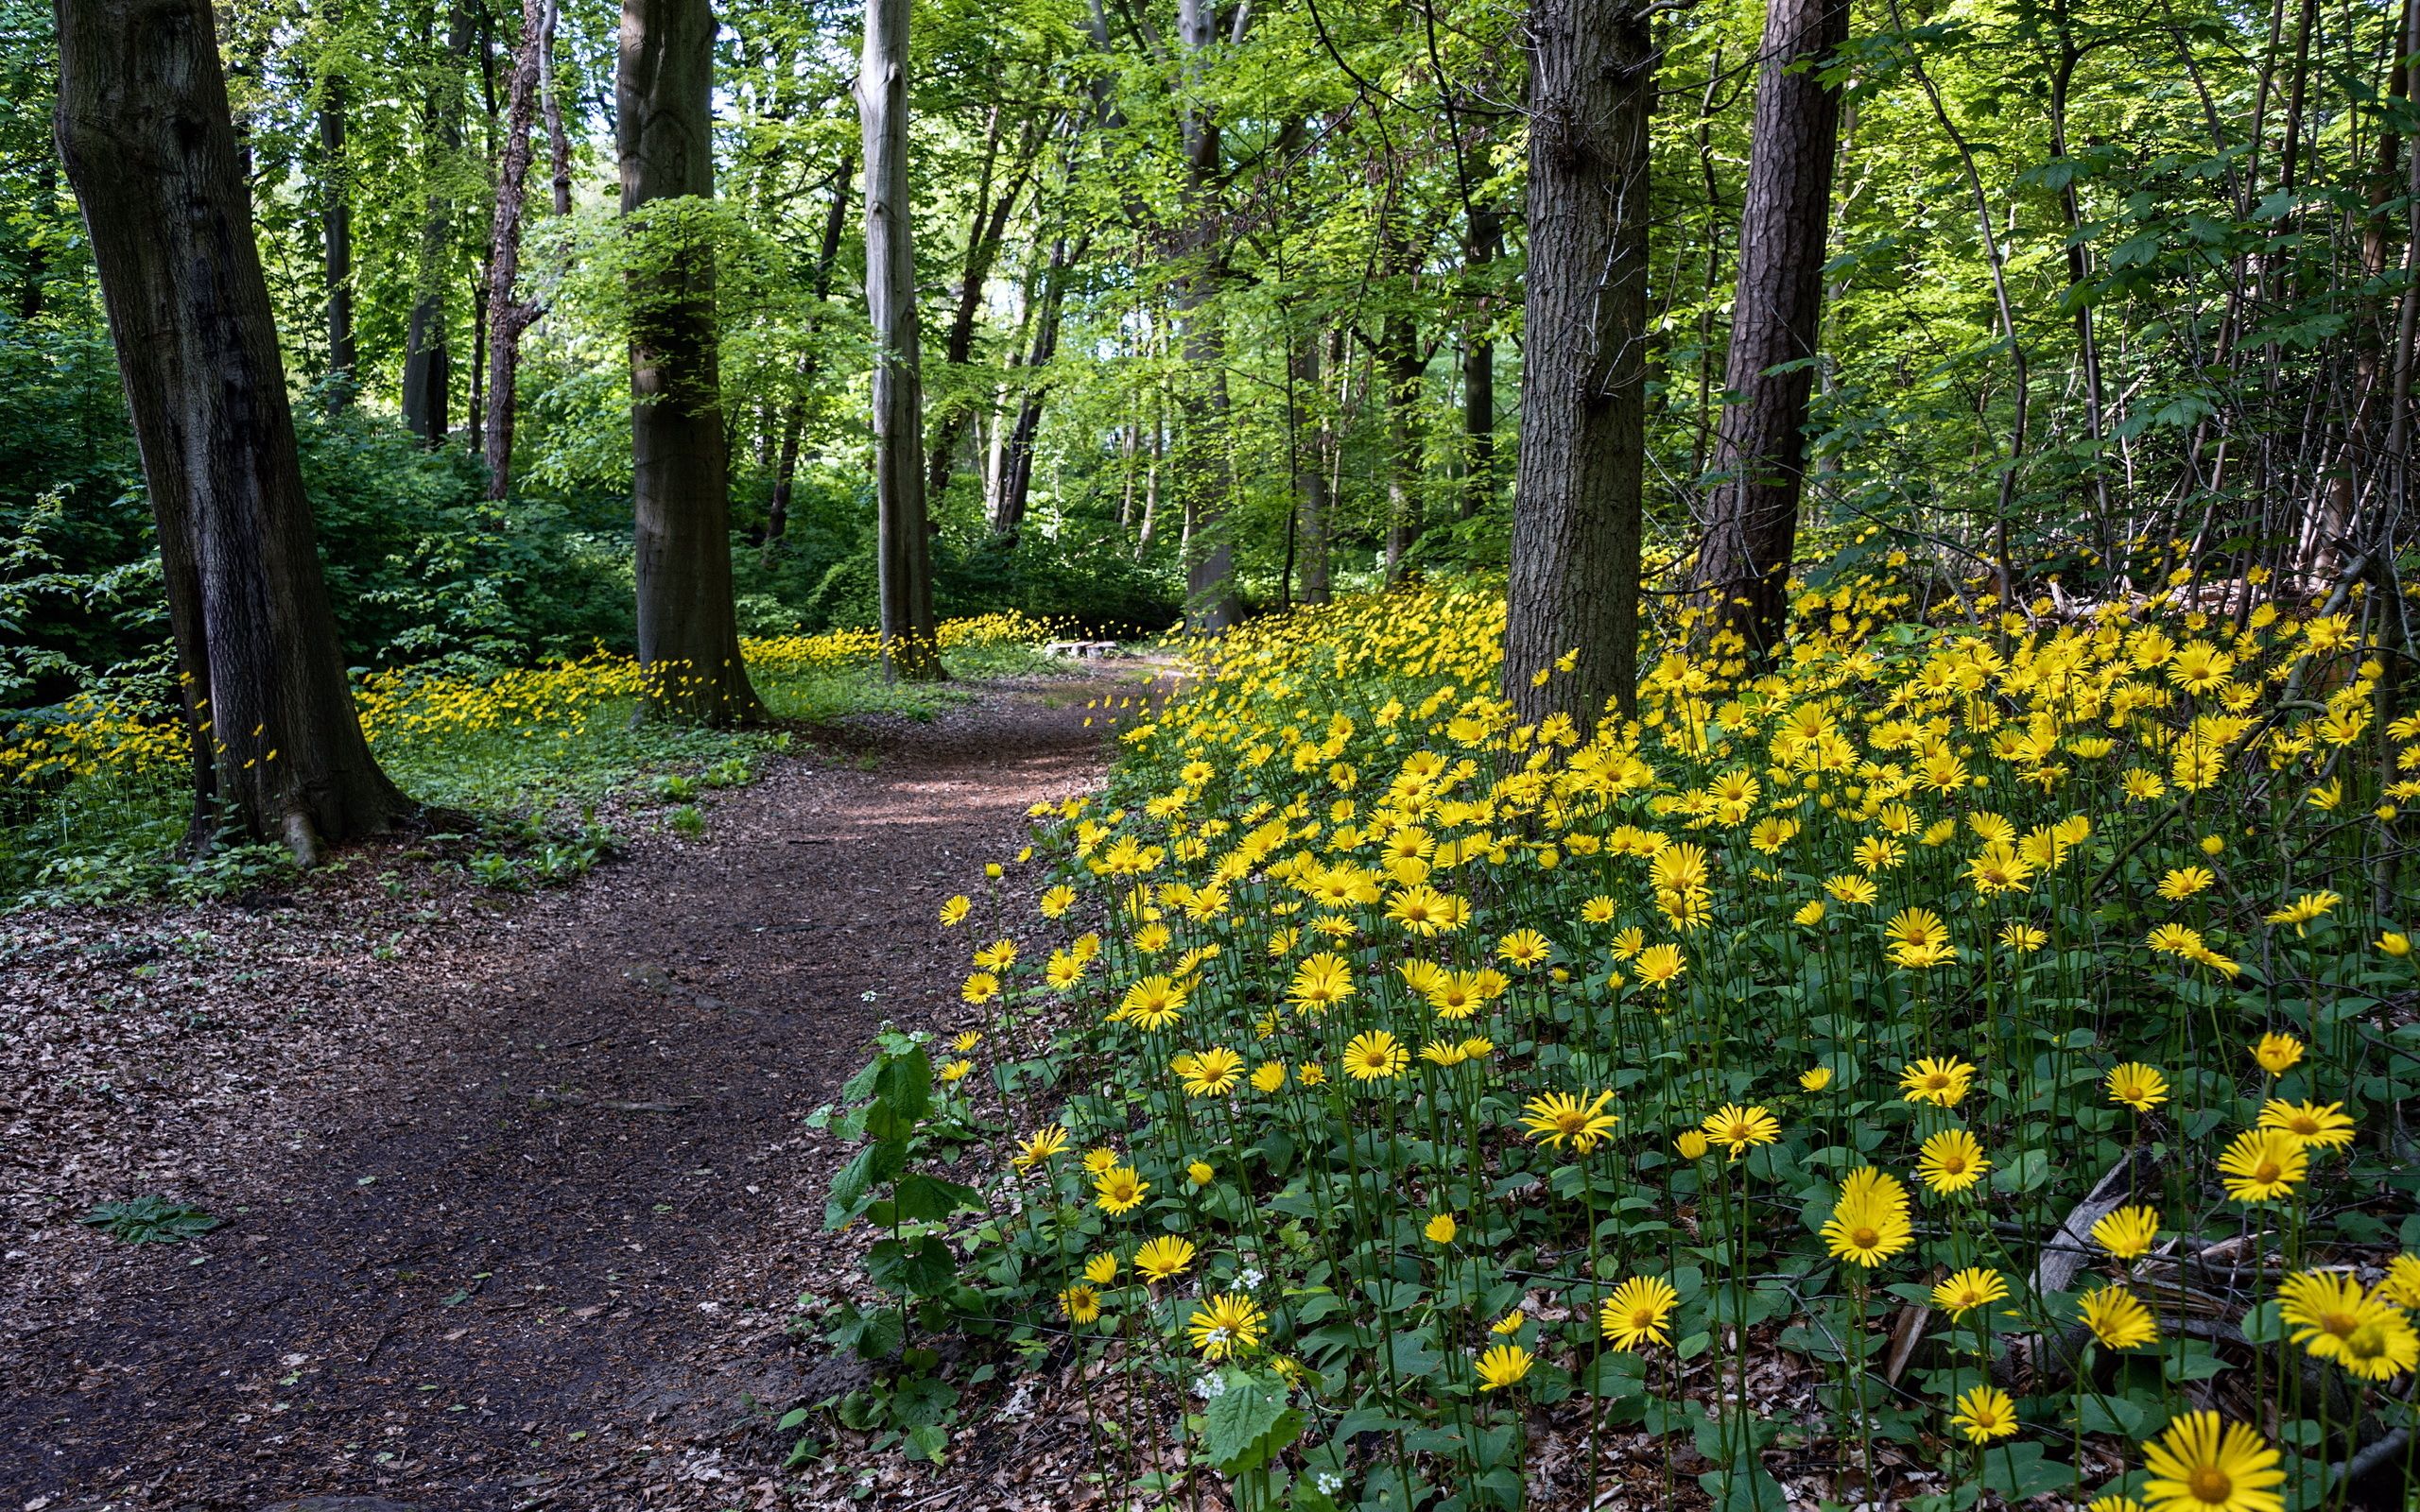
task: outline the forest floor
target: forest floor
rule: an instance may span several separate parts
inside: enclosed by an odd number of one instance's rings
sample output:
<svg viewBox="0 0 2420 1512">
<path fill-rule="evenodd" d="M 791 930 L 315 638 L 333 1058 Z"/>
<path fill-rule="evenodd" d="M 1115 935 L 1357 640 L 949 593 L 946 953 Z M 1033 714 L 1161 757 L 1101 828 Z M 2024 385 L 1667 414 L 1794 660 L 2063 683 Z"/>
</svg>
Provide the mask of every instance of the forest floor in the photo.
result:
<svg viewBox="0 0 2420 1512">
<path fill-rule="evenodd" d="M 1028 805 L 1094 782 L 1108 752 L 1083 705 L 1148 676 L 1131 663 L 1077 677 L 1003 679 L 927 724 L 885 717 L 821 731 L 710 803 L 703 840 L 650 833 L 578 884 L 527 897 L 490 892 L 399 846 L 355 853 L 345 875 L 236 903 L 26 914 L 0 923 L 0 1512 L 256 1512 L 303 1497 L 376 1498 L 426 1512 L 811 1505 L 778 1490 L 782 1409 L 846 1387 L 849 1372 L 786 1326 L 802 1292 L 846 1290 L 859 1245 L 821 1232 L 823 1190 L 847 1151 L 804 1122 L 858 1065 L 876 1024 L 959 1028 L 966 940 L 944 936 L 935 910 L 1016 848 Z M 196 1243 L 125 1245 L 73 1221 L 95 1202 L 147 1194 L 193 1202 L 229 1222 Z M 928 1482 L 907 1500 L 827 1466 L 830 1500 L 934 1505 Z"/>
</svg>

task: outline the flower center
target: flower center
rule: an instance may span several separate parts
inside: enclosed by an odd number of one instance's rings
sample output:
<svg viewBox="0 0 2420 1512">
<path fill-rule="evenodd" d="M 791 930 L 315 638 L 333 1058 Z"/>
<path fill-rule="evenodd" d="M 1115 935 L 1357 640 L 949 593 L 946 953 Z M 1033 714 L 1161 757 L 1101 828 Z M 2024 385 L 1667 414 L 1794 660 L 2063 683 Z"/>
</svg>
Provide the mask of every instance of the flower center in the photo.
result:
<svg viewBox="0 0 2420 1512">
<path fill-rule="evenodd" d="M 2281 1170 L 2274 1160 L 2264 1160 L 2258 1163 L 2254 1172 L 2254 1180 L 2262 1183 L 2272 1183 L 2277 1180 Z"/>
<path fill-rule="evenodd" d="M 2216 1466 L 2204 1466 L 2194 1469 L 2187 1482 L 2188 1491 L 2197 1500 L 2212 1505 L 2223 1505 L 2229 1502 L 2233 1487 L 2231 1476 Z"/>
<path fill-rule="evenodd" d="M 1855 1246 L 1861 1249 L 1871 1249 L 1878 1244 L 1879 1236 L 1878 1231 L 1871 1227 L 1859 1227 L 1853 1229 L 1850 1236 Z"/>
</svg>

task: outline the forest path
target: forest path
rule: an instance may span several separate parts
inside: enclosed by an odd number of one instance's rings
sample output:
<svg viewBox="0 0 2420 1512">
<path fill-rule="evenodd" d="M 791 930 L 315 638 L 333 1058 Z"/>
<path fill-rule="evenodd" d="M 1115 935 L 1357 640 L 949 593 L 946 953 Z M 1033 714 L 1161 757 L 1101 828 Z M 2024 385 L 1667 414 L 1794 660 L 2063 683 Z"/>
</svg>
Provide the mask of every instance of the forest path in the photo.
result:
<svg viewBox="0 0 2420 1512">
<path fill-rule="evenodd" d="M 831 1388 L 782 1328 L 789 1305 L 846 1263 L 821 1232 L 821 1193 L 844 1151 L 800 1122 L 855 1070 L 879 1020 L 947 1028 L 975 1016 L 956 1001 L 969 941 L 940 929 L 938 904 L 1012 854 L 1029 804 L 1094 782 L 1108 751 L 1082 706 L 1099 694 L 1140 691 L 1133 673 L 994 685 L 927 726 L 886 720 L 847 736 L 857 761 L 774 759 L 756 784 L 719 797 L 702 844 L 650 838 L 576 885 L 510 903 L 489 928 L 426 931 L 401 960 L 318 962 L 319 1016 L 375 1015 L 377 1033 L 353 1035 L 286 1074 L 238 1128 L 161 1137 L 209 1149 L 182 1162 L 214 1211 L 243 1214 L 199 1245 L 121 1246 L 60 1220 L 29 1236 L 13 1221 L 0 1278 L 0 1512 L 251 1511 L 312 1495 L 382 1498 L 424 1511 L 764 1504 L 769 1410 Z M 118 1074 L 207 1108 L 186 1053 L 172 1068 Z M 253 971 L 249 992 L 278 992 L 280 972 Z"/>
</svg>

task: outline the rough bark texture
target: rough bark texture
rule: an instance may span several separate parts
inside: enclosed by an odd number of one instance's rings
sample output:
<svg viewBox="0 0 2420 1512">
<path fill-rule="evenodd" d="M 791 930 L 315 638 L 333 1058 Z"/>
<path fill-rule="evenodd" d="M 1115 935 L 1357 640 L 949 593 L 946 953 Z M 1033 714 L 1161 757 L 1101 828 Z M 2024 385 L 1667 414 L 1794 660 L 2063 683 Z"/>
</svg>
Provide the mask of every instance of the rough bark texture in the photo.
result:
<svg viewBox="0 0 2420 1512">
<path fill-rule="evenodd" d="M 509 491 L 516 409 L 518 355 L 521 337 L 539 313 L 537 304 L 518 299 L 516 290 L 527 177 L 533 156 L 532 131 L 548 26 L 549 0 L 524 0 L 521 30 L 508 89 L 504 143 L 493 224 L 487 307 L 491 327 L 487 353 L 489 368 L 484 453 L 489 472 L 489 498 L 503 499 Z M 625 38 L 630 10 L 625 9 Z"/>
<path fill-rule="evenodd" d="M 662 205 L 671 215 L 648 216 L 647 240 L 631 275 L 633 472 L 637 653 L 651 674 L 649 708 L 657 715 L 692 722 L 727 723 L 754 719 L 762 713 L 741 659 L 732 588 L 726 439 L 720 410 L 714 249 L 703 234 L 676 246 L 679 205 Z M 631 217 L 663 201 L 710 198 L 714 190 L 710 111 L 716 26 L 707 0 L 624 0 L 615 95 L 622 215 Z"/>
<path fill-rule="evenodd" d="M 1840 92 L 1822 83 L 1814 65 L 1845 42 L 1849 21 L 1848 0 L 1772 0 L 1766 16 L 1725 385 L 1738 399 L 1720 413 L 1715 466 L 1723 480 L 1709 501 L 1697 580 L 1717 625 L 1736 630 L 1759 656 L 1781 637 L 1802 490 L 1806 425 L 1822 311 L 1823 281 L 1840 115 Z"/>
<path fill-rule="evenodd" d="M 1652 56 L 1645 15 L 1632 0 L 1535 0 L 1530 18 L 1532 102 L 1523 417 L 1511 552 L 1505 669 L 1506 691 L 1526 719 L 1563 710 L 1590 729 L 1610 697 L 1629 712 L 1635 700 L 1643 464 L 1648 198 L 1647 124 L 1652 97 Z M 1575 670 L 1538 682 L 1535 677 L 1576 650 Z"/>
<path fill-rule="evenodd" d="M 155 513 L 179 660 L 198 739 L 196 839 L 205 839 L 221 817 L 254 836 L 282 840 L 306 864 L 327 843 L 388 829 L 410 805 L 372 759 L 354 710 L 300 474 L 291 412 L 207 0 L 59 0 L 56 15 L 61 72 L 56 130 L 68 176 L 81 201 Z"/>
<path fill-rule="evenodd" d="M 938 653 L 925 488 L 920 345 L 907 169 L 908 0 L 867 0 L 865 32 L 856 94 L 859 106 L 865 163 L 866 285 L 876 356 L 872 380 L 877 504 L 877 555 L 881 637 L 887 672 L 895 677 L 928 680 L 945 676 Z"/>
</svg>

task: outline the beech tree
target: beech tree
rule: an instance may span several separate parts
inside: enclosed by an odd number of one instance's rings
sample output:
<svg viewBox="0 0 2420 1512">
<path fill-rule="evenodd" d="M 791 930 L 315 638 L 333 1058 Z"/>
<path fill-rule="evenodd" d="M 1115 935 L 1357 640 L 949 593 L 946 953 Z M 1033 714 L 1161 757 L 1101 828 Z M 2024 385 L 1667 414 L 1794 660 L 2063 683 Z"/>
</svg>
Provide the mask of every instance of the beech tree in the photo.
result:
<svg viewBox="0 0 2420 1512">
<path fill-rule="evenodd" d="M 1805 437 L 1822 314 L 1823 280 L 1840 123 L 1840 90 L 1824 82 L 1818 69 L 1848 38 L 1848 0 L 1770 0 L 1764 29 L 1727 367 L 1714 466 L 1721 479 L 1708 499 L 1696 578 L 1713 626 L 1736 630 L 1754 656 L 1769 650 L 1782 633 L 1803 485 Z"/>
<path fill-rule="evenodd" d="M 532 138 L 544 57 L 551 31 L 551 0 L 524 0 L 519 42 L 514 51 L 504 124 L 505 134 L 493 222 L 487 299 L 489 380 L 484 445 L 491 499 L 506 498 L 510 483 L 521 337 L 541 310 L 517 293 L 527 181 L 534 151 Z"/>
<path fill-rule="evenodd" d="M 855 88 L 860 114 L 865 168 L 866 289 L 876 355 L 872 375 L 880 628 L 885 668 L 890 676 L 914 679 L 942 679 L 933 602 L 925 490 L 921 369 L 921 330 L 917 313 L 907 165 L 908 36 L 908 0 L 867 0 L 860 68 Z"/>
<path fill-rule="evenodd" d="M 649 709 L 658 715 L 707 723 L 740 722 L 762 714 L 739 649 L 730 546 L 727 442 L 720 404 L 714 243 L 699 211 L 715 191 L 711 113 L 716 25 L 707 0 L 624 0 L 615 87 L 622 212 L 636 243 L 630 275 L 637 656 L 650 671 Z"/>
<path fill-rule="evenodd" d="M 1560 711 L 1590 730 L 1610 698 L 1627 714 L 1635 705 L 1644 467 L 1649 161 L 1647 129 L 1653 94 L 1653 55 L 1644 8 L 1633 0 L 1534 0 L 1530 12 L 1530 85 L 1529 246 L 1522 419 L 1511 547 L 1504 684 L 1525 720 Z M 1573 653 L 1572 666 L 1557 675 L 1558 662 Z"/>
<path fill-rule="evenodd" d="M 238 156 L 211 10 L 205 0 L 57 0 L 60 69 L 55 132 L 69 179 L 79 198 L 154 513 L 194 757 L 193 843 L 206 846 L 222 828 L 283 842 L 306 866 L 330 843 L 387 830 L 412 807 L 371 756 L 352 701 L 301 476 L 288 393 Z"/>
</svg>

